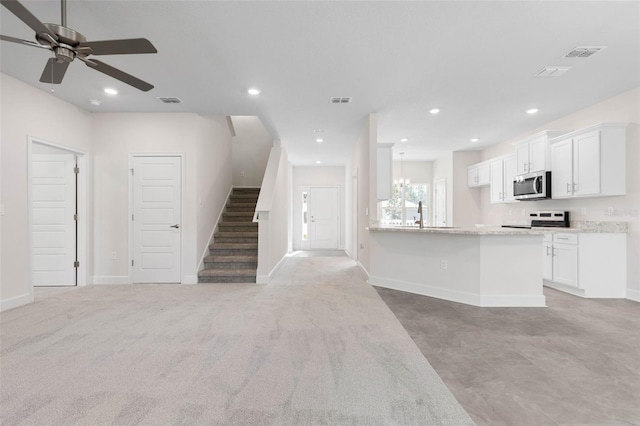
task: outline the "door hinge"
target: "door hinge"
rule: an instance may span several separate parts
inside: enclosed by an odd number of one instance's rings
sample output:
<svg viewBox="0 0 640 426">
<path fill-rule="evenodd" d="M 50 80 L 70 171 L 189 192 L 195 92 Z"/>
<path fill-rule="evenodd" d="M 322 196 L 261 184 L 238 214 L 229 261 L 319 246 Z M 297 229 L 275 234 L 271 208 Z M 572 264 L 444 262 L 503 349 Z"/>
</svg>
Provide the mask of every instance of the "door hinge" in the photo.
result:
<svg viewBox="0 0 640 426">
<path fill-rule="evenodd" d="M 132 258 L 131 264 L 132 268 L 134 265 L 134 261 Z"/>
<path fill-rule="evenodd" d="M 74 268 L 79 268 L 80 264 L 79 261 L 74 261 Z"/>
<path fill-rule="evenodd" d="M 79 174 L 79 168 L 76 164 L 74 167 L 74 172 L 75 174 Z"/>
<path fill-rule="evenodd" d="M 78 214 L 74 214 L 74 221 L 78 221 Z"/>
<path fill-rule="evenodd" d="M 134 169 L 133 168 L 129 170 L 131 170 L 131 174 L 133 177 L 134 173 Z"/>
<path fill-rule="evenodd" d="M 132 217 L 132 221 L 134 221 L 134 214 L 132 214 L 131 217 Z"/>
</svg>

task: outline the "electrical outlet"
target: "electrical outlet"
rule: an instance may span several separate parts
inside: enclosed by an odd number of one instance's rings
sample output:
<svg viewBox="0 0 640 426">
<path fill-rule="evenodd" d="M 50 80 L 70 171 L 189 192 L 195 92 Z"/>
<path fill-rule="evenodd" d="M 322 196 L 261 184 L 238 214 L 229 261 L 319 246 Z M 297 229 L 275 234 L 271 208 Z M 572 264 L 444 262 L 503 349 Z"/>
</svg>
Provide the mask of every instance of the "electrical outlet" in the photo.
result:
<svg viewBox="0 0 640 426">
<path fill-rule="evenodd" d="M 440 269 L 447 270 L 448 265 L 447 264 L 447 260 L 441 260 L 440 263 Z"/>
<path fill-rule="evenodd" d="M 240 174 L 241 177 L 244 177 L 245 176 L 245 172 L 243 171 L 241 171 Z"/>
<path fill-rule="evenodd" d="M 362 242 L 360 245 L 360 249 L 364 249 L 364 245 Z"/>
<path fill-rule="evenodd" d="M 581 214 L 584 216 L 588 215 L 587 214 L 587 208 L 585 207 L 584 206 L 581 210 Z"/>
<path fill-rule="evenodd" d="M 606 216 L 612 217 L 610 216 L 615 216 L 615 211 L 614 207 L 608 207 L 606 212 Z"/>
<path fill-rule="evenodd" d="M 117 253 L 116 251 L 112 251 L 111 254 L 111 260 L 116 260 L 117 258 Z"/>
</svg>

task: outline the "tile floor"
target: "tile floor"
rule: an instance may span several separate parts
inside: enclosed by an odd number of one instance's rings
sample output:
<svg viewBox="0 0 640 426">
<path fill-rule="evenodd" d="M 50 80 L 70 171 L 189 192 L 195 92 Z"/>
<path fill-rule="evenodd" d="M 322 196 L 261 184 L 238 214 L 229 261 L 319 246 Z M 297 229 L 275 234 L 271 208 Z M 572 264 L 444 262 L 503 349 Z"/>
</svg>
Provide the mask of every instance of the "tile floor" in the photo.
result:
<svg viewBox="0 0 640 426">
<path fill-rule="evenodd" d="M 640 425 L 640 304 L 625 299 L 583 299 L 550 289 L 545 289 L 548 308 L 480 308 L 382 288 L 376 289 L 452 392 L 478 425 L 533 425 L 584 424 L 594 425 L 627 424 Z"/>
</svg>

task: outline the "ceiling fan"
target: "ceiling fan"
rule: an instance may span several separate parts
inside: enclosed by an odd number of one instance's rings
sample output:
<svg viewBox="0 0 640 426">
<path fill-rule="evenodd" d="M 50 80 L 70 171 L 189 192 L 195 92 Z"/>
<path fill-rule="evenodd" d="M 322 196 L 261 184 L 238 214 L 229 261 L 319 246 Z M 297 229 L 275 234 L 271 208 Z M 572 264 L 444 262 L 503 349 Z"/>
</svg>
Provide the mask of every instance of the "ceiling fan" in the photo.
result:
<svg viewBox="0 0 640 426">
<path fill-rule="evenodd" d="M 157 53 L 156 49 L 149 40 L 144 38 L 115 40 L 89 41 L 80 33 L 66 26 L 66 0 L 61 0 L 61 24 L 43 23 L 32 14 L 18 0 L 0 0 L 1 4 L 27 25 L 35 31 L 35 42 L 8 36 L 0 35 L 0 40 L 51 50 L 56 56 L 49 59 L 40 78 L 42 83 L 60 84 L 70 63 L 75 59 L 82 61 L 89 67 L 143 91 L 150 91 L 154 86 L 133 76 L 93 58 L 89 59 L 88 55 L 105 55 L 128 54 Z"/>
</svg>

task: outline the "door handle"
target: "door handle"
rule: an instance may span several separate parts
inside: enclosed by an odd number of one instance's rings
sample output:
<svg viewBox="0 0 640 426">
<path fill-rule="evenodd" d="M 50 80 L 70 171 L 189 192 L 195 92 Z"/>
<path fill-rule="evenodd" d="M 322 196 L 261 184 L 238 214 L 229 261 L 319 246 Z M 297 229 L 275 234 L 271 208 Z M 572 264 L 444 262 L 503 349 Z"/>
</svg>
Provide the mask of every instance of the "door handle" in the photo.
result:
<svg viewBox="0 0 640 426">
<path fill-rule="evenodd" d="M 170 227 L 178 229 L 180 226 L 177 224 L 173 224 L 175 225 L 171 225 Z"/>
</svg>

